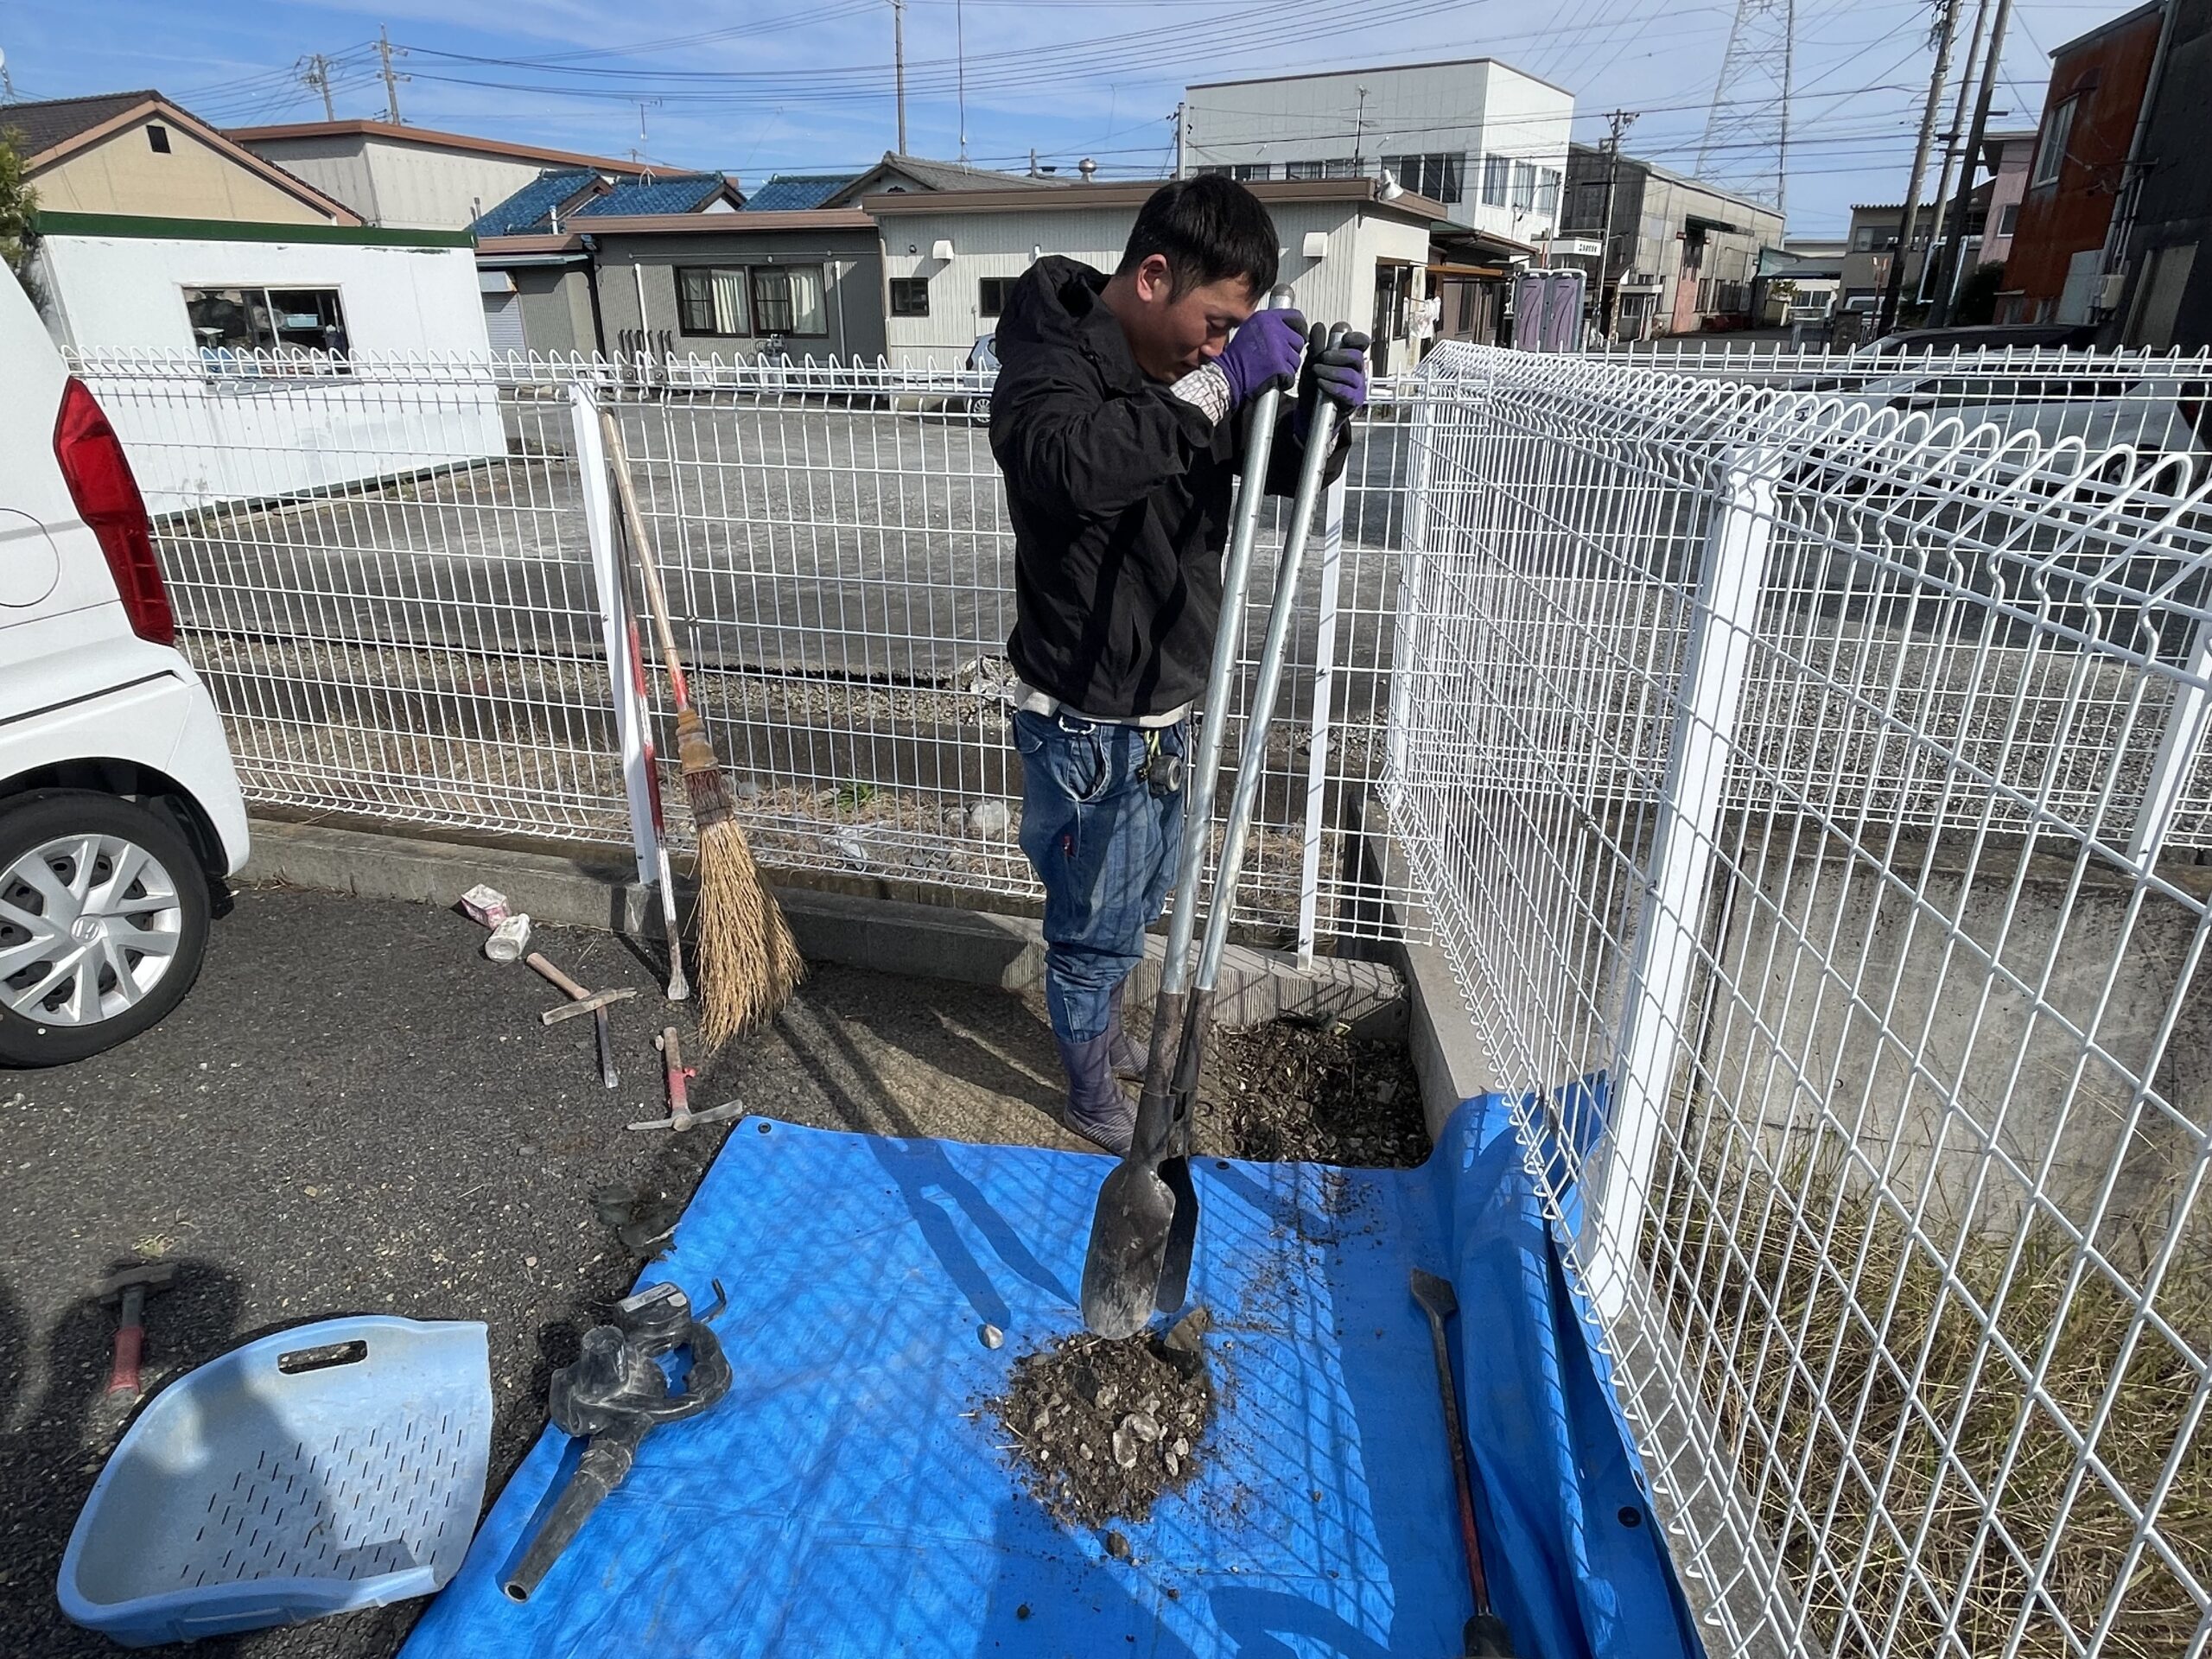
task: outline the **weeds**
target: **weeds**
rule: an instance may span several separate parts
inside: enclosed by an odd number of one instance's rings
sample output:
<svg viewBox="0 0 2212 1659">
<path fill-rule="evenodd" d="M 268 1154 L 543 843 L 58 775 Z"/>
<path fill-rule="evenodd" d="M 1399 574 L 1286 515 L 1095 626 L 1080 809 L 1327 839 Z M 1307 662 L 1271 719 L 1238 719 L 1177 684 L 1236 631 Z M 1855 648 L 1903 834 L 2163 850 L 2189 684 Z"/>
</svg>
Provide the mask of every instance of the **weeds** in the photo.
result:
<svg viewBox="0 0 2212 1659">
<path fill-rule="evenodd" d="M 2100 1654 L 2162 1659 L 2187 1651 L 2204 1615 L 2187 1581 L 2212 1582 L 2212 1443 L 2198 1433 L 2202 1357 L 2212 1341 L 2212 1255 L 2193 1236 L 2175 1254 L 2141 1319 L 2145 1252 L 2120 1270 L 2087 1260 L 2063 1228 L 2041 1215 L 2002 1235 L 1975 1235 L 1954 1251 L 1838 1171 L 1677 1167 L 1648 1242 L 1687 1353 L 1706 1357 L 1700 1383 L 1726 1446 L 1739 1446 L 1738 1489 L 1752 1495 L 1822 1652 L 1848 1656 L 2077 1655 L 2116 1602 Z M 2138 1513 L 2156 1501 L 2155 1532 L 2174 1560 L 2136 1541 Z M 2105 1413 L 2084 1457 L 2079 1441 Z"/>
</svg>

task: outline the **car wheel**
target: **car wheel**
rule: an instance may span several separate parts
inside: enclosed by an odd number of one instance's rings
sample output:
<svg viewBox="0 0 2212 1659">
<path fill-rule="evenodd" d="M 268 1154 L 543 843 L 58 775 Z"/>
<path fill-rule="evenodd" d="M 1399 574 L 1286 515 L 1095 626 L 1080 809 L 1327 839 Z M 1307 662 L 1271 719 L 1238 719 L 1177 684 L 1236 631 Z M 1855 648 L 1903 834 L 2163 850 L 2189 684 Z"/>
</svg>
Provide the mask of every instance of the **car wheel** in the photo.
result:
<svg viewBox="0 0 2212 1659">
<path fill-rule="evenodd" d="M 130 801 L 94 791 L 37 791 L 0 804 L 0 1065 L 50 1065 L 81 1059 L 127 1040 L 158 1022 L 184 998 L 200 969 L 209 927 L 210 891 L 202 867 L 179 831 L 163 817 Z"/>
</svg>

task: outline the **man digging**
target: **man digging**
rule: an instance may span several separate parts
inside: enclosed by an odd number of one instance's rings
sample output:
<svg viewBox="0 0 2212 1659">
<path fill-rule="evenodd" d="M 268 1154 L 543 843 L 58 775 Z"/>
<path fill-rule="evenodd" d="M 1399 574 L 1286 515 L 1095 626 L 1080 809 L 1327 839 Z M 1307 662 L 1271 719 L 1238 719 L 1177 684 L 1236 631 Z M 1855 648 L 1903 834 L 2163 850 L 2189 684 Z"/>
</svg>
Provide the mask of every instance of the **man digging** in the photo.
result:
<svg viewBox="0 0 2212 1659">
<path fill-rule="evenodd" d="M 1015 286 L 999 322 L 989 440 L 1004 478 L 1016 544 L 1016 623 L 1007 649 L 1016 675 L 1014 732 L 1025 772 L 1021 842 L 1046 890 L 1046 986 L 1052 1025 L 1069 1081 L 1067 1126 L 1110 1152 L 1128 1150 L 1136 1107 L 1116 1077 L 1141 1078 L 1146 1057 L 1122 1030 L 1122 992 L 1178 873 L 1189 715 L 1205 681 L 1222 595 L 1221 562 L 1253 398 L 1298 378 L 1306 326 L 1295 310 L 1258 310 L 1277 276 L 1278 235 L 1262 204 L 1240 183 L 1211 176 L 1167 183 L 1147 200 L 1112 276 L 1064 257 L 1040 258 Z M 1281 419 L 1266 484 L 1270 493 L 1294 494 L 1306 432 L 1322 397 L 1351 411 L 1365 402 L 1364 336 L 1349 335 L 1329 349 L 1317 329 L 1294 404 Z"/>
</svg>

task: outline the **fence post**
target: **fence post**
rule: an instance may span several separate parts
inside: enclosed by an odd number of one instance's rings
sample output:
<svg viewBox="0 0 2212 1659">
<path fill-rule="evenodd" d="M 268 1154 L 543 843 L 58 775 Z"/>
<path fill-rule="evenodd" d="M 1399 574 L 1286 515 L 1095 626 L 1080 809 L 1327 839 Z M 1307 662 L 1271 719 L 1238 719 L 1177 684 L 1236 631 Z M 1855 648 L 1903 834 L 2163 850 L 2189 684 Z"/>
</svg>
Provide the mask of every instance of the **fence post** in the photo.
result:
<svg viewBox="0 0 2212 1659">
<path fill-rule="evenodd" d="M 1349 465 L 1325 489 L 1323 499 L 1317 626 L 1297 933 L 1296 963 L 1301 971 L 1311 967 L 1316 942 L 1320 861 L 1325 810 L 1325 788 L 1332 744 L 1335 644 L 1340 591 L 1344 506 L 1348 492 Z"/>
<path fill-rule="evenodd" d="M 1605 1141 L 1592 1160 L 1579 1249 L 1591 1299 L 1602 1319 L 1612 1322 L 1625 1306 L 1677 1061 L 1686 1043 L 1683 1018 L 1696 970 L 1724 797 L 1774 524 L 1773 457 L 1755 453 L 1730 461 L 1719 506 L 1706 543 L 1688 630 L 1651 857 L 1611 1074 Z"/>
<path fill-rule="evenodd" d="M 580 375 L 569 385 L 580 486 L 594 586 L 599 604 L 612 710 L 622 769 L 639 883 L 650 886 L 658 880 L 658 842 L 654 824 L 644 746 L 647 710 L 633 678 L 630 642 L 632 616 L 608 486 L 607 455 L 599 422 L 599 406 L 592 385 Z"/>
<path fill-rule="evenodd" d="M 2145 871 L 2156 861 L 2177 812 L 2183 792 L 2193 774 L 2212 721 L 2212 693 L 2204 690 L 2204 682 L 2212 677 L 2212 616 L 2197 623 L 2184 671 L 2189 678 L 2177 683 L 2165 728 L 2148 779 L 2130 839 L 2129 855 Z"/>
<path fill-rule="evenodd" d="M 1415 411 L 1408 441 L 1403 545 L 1398 558 L 1398 594 L 1391 638 L 1389 715 L 1383 782 L 1386 806 L 1394 806 L 1406 775 L 1407 754 L 1416 702 L 1413 666 L 1422 656 L 1416 645 L 1417 624 L 1423 613 L 1419 593 L 1423 559 L 1427 555 L 1433 453 L 1439 427 L 1438 405 L 1443 385 L 1432 358 L 1410 377 Z"/>
</svg>

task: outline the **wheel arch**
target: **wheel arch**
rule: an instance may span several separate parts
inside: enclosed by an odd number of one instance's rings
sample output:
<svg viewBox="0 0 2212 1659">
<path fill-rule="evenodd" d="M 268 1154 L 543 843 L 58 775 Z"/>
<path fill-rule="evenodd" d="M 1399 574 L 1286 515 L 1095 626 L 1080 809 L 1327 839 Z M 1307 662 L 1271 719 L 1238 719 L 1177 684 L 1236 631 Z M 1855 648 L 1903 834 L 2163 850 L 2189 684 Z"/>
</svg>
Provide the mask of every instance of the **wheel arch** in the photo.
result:
<svg viewBox="0 0 2212 1659">
<path fill-rule="evenodd" d="M 0 811 L 22 795 L 53 790 L 92 791 L 134 801 L 167 817 L 181 834 L 212 886 L 219 896 L 227 867 L 221 837 L 210 815 L 192 792 L 168 774 L 143 762 L 115 757 L 84 757 L 45 763 L 0 779 Z"/>
</svg>

